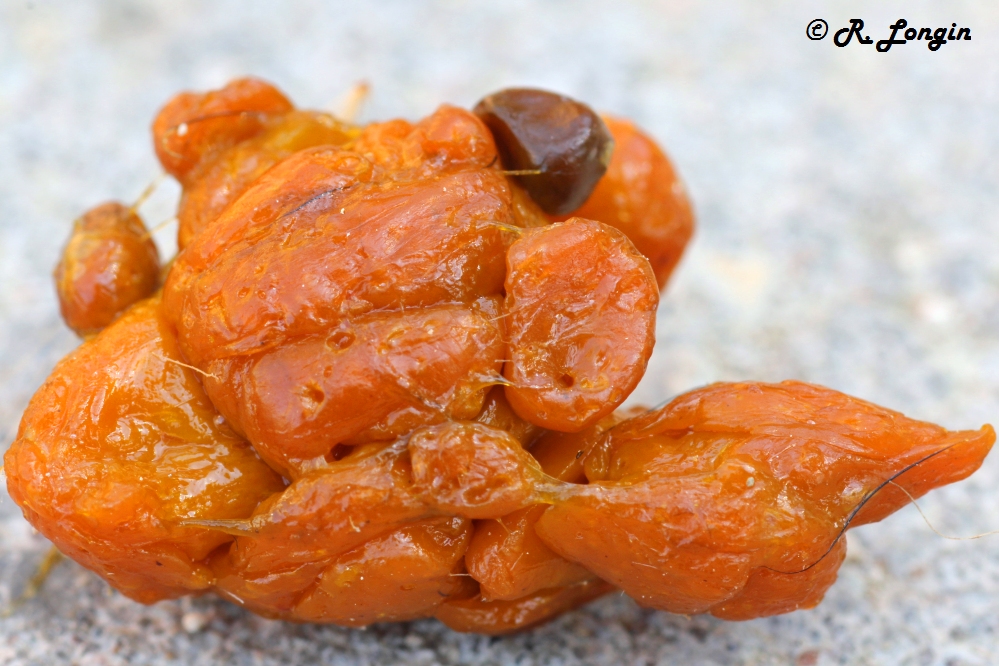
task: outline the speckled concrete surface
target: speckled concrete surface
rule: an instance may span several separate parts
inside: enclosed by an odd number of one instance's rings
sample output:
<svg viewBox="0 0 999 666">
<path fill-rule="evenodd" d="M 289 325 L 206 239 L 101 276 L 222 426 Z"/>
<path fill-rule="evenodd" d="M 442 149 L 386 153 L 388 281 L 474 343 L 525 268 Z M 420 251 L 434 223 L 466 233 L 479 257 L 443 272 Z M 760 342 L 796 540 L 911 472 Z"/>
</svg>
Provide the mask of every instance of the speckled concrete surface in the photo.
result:
<svg viewBox="0 0 999 666">
<path fill-rule="evenodd" d="M 800 379 L 818 382 L 957 429 L 999 419 L 999 8 L 991 3 L 691 2 L 320 2 L 178 1 L 108 2 L 1 0 L 0 10 L 0 450 L 8 445 L 27 400 L 57 359 L 76 344 L 59 322 L 48 274 L 71 221 L 81 210 L 105 198 L 133 199 L 157 171 L 146 130 L 156 108 L 177 89 L 217 86 L 235 74 L 254 73 L 280 83 L 301 105 L 333 106 L 353 82 L 365 78 L 375 86 L 366 119 L 427 114 L 440 100 L 469 105 L 485 92 L 513 83 L 552 87 L 639 121 L 666 145 L 686 178 L 699 213 L 699 233 L 661 307 L 657 353 L 635 399 L 651 403 L 716 379 Z M 353 631 L 264 621 L 210 598 L 139 607 L 72 563 L 59 565 L 39 595 L 0 621 L 0 664 L 702 664 L 999 664 L 999 538 L 950 542 L 932 534 L 911 506 L 883 523 L 853 531 L 840 580 L 816 610 L 739 624 L 644 611 L 620 597 L 603 600 L 531 633 L 499 639 L 457 635 L 430 621 Z M 930 51 L 913 43 L 881 55 L 869 47 L 836 48 L 804 37 L 808 20 L 825 17 L 835 29 L 860 16 L 878 39 L 897 17 L 917 26 L 968 26 L 974 39 Z M 999 454 L 971 480 L 925 498 L 924 509 L 942 531 L 964 535 L 999 527 Z M 47 547 L 4 494 L 0 498 L 0 609 L 18 595 Z M 168 184 L 143 210 L 153 222 L 170 217 L 177 190 Z M 157 236 L 169 254 L 169 229 Z"/>
</svg>

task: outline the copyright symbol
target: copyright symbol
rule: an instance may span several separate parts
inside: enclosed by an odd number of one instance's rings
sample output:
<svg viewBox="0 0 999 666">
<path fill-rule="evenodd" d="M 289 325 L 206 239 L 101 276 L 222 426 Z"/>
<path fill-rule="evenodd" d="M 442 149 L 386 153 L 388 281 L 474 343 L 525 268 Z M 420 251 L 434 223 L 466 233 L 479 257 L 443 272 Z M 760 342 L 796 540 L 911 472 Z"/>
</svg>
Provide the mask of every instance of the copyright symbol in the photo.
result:
<svg viewBox="0 0 999 666">
<path fill-rule="evenodd" d="M 826 21 L 821 19 L 815 19 L 809 23 L 806 29 L 806 34 L 810 40 L 820 40 L 824 38 L 828 31 L 828 25 Z"/>
</svg>

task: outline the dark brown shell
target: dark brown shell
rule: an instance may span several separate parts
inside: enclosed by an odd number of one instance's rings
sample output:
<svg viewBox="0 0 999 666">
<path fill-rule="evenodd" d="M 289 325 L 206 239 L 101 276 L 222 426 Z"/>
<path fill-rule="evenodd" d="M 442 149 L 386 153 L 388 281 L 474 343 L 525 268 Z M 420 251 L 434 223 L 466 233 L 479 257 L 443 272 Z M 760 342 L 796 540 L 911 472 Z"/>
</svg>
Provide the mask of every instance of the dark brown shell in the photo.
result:
<svg viewBox="0 0 999 666">
<path fill-rule="evenodd" d="M 547 214 L 556 215 L 569 213 L 583 204 L 609 166 L 614 143 L 611 134 L 599 116 L 586 105 L 564 96 L 542 90 L 511 88 L 487 96 L 476 105 L 474 111 L 492 131 L 505 167 L 510 170 L 525 171 L 539 170 L 539 174 L 522 174 L 515 177 Z"/>
</svg>

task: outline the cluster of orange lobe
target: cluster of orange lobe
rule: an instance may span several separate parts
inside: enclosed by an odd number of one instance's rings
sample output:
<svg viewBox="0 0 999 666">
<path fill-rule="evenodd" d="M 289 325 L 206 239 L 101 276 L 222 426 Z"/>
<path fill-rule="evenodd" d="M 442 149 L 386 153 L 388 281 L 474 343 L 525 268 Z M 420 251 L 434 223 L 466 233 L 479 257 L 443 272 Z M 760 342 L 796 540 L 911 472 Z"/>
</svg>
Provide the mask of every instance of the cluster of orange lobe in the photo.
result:
<svg viewBox="0 0 999 666">
<path fill-rule="evenodd" d="M 155 149 L 164 168 L 181 183 L 178 257 L 161 269 L 155 246 L 134 209 L 105 203 L 78 219 L 55 276 L 64 318 L 86 341 L 58 365 L 30 403 L 5 462 L 8 490 L 29 521 L 65 553 L 142 603 L 209 591 L 271 618 L 354 626 L 432 616 L 456 630 L 497 634 L 529 627 L 615 589 L 662 611 L 745 619 L 812 607 L 820 601 L 845 557 L 844 528 L 885 518 L 912 497 L 965 477 L 978 467 L 994 441 L 992 428 L 953 433 L 828 389 L 797 382 L 715 384 L 688 393 L 657 409 L 617 409 L 642 377 L 652 350 L 658 297 L 693 231 L 692 211 L 671 164 L 653 141 L 626 120 L 596 117 L 579 103 L 535 90 L 488 98 L 473 112 L 446 105 L 416 124 L 400 120 L 356 126 L 319 112 L 297 110 L 274 86 L 246 78 L 207 94 L 180 93 L 161 110 L 153 125 Z M 556 161 L 546 162 L 503 132 L 544 133 L 575 121 L 601 141 L 554 147 Z M 532 113 L 501 126 L 512 99 Z"/>
</svg>

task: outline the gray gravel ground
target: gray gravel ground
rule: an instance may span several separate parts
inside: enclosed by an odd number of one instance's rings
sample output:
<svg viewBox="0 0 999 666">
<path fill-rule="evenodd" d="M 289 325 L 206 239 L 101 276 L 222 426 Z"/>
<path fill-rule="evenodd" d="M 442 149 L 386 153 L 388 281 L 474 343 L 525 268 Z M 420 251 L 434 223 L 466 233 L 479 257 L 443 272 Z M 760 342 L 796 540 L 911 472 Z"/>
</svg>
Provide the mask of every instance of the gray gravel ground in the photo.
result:
<svg viewBox="0 0 999 666">
<path fill-rule="evenodd" d="M 797 378 L 824 384 L 953 428 L 976 427 L 999 416 L 999 17 L 994 3 L 692 2 L 323 2 L 177 1 L 105 2 L 1 0 L 0 7 L 0 447 L 8 446 L 26 402 L 57 359 L 77 343 L 59 324 L 49 273 L 73 217 L 104 198 L 133 199 L 157 171 L 146 130 L 156 108 L 178 89 L 216 87 L 235 75 L 254 73 L 275 81 L 303 106 L 333 106 L 358 78 L 374 84 L 366 119 L 426 115 L 440 100 L 469 105 L 486 92 L 514 83 L 551 87 L 639 121 L 667 146 L 685 177 L 699 213 L 699 232 L 661 306 L 657 352 L 635 400 L 651 403 L 713 380 Z M 530 633 L 497 639 L 454 634 L 431 620 L 357 631 L 265 621 L 207 597 L 140 607 L 74 564 L 60 564 L 38 596 L 0 622 L 1 664 L 772 664 L 999 664 L 999 538 L 950 542 L 932 534 L 911 506 L 883 523 L 852 531 L 841 578 L 818 609 L 742 624 L 644 611 L 622 597 L 606 599 Z M 971 480 L 925 498 L 925 511 L 943 532 L 965 535 L 999 527 L 999 454 Z M 913 43 L 884 52 L 805 39 L 808 21 L 825 17 L 834 29 L 862 17 L 877 40 L 899 16 L 915 27 L 970 26 L 974 40 L 944 45 L 937 53 Z M 28 527 L 9 498 L 0 494 L 0 609 L 19 594 L 48 545 Z M 143 210 L 152 222 L 170 217 L 178 189 L 168 184 Z M 157 236 L 166 253 L 172 252 L 168 229 Z"/>
</svg>

